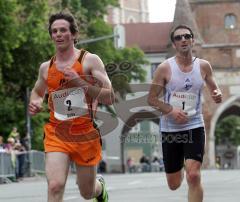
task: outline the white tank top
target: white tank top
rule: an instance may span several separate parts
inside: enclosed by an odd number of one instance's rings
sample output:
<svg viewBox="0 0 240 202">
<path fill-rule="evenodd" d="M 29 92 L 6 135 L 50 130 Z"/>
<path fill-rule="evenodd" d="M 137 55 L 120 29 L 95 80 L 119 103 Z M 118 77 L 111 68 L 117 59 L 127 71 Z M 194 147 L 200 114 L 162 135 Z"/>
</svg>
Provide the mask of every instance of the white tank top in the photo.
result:
<svg viewBox="0 0 240 202">
<path fill-rule="evenodd" d="M 166 84 L 165 89 L 164 101 L 175 107 L 181 108 L 183 111 L 187 112 L 189 120 L 186 124 L 178 124 L 170 117 L 165 116 L 161 116 L 160 121 L 160 131 L 165 132 L 175 132 L 187 130 L 204 126 L 204 122 L 203 119 L 201 102 L 202 90 L 204 82 L 201 75 L 200 66 L 200 59 L 196 58 L 193 63 L 193 67 L 191 71 L 186 73 L 181 71 L 177 63 L 176 62 L 175 57 L 172 57 L 167 60 L 170 66 L 171 70 L 171 77 L 168 83 Z"/>
</svg>

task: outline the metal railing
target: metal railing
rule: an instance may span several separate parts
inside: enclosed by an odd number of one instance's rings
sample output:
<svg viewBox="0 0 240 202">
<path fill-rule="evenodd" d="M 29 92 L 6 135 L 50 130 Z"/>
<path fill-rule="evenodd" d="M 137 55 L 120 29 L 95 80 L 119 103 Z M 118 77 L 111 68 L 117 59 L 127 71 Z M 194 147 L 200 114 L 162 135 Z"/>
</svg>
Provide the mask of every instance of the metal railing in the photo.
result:
<svg viewBox="0 0 240 202">
<path fill-rule="evenodd" d="M 45 173 L 45 153 L 40 151 L 36 151 L 32 150 L 29 155 L 30 159 L 30 167 L 29 165 L 30 169 L 30 173 L 34 174 L 39 173 Z"/>
<path fill-rule="evenodd" d="M 22 173 L 24 177 L 37 175 L 38 174 L 44 174 L 45 172 L 45 153 L 40 151 L 36 151 L 32 150 L 32 151 L 18 153 L 13 151 L 14 152 L 8 153 L 10 152 L 0 152 L 0 184 L 3 183 L 7 183 L 13 181 L 15 181 L 19 172 L 19 166 L 21 166 L 21 173 Z M 24 162 L 19 162 L 20 158 L 18 158 L 21 154 L 21 160 Z M 23 157 L 24 154 L 24 159 Z"/>
<path fill-rule="evenodd" d="M 15 171 L 13 163 L 13 158 L 15 158 L 11 155 L 13 154 L 5 153 L 1 152 L 0 155 L 0 177 L 14 177 L 15 175 Z"/>
</svg>

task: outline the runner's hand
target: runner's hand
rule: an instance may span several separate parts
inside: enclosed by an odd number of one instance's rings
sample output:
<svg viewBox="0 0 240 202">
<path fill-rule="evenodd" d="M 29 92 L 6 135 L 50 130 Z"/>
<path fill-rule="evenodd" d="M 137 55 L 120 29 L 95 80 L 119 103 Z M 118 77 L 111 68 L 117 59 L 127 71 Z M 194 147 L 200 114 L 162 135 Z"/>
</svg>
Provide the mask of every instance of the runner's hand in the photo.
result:
<svg viewBox="0 0 240 202">
<path fill-rule="evenodd" d="M 81 87 L 85 90 L 86 83 L 85 82 L 74 69 L 66 68 L 65 68 L 63 72 L 64 74 L 64 76 L 67 81 L 67 84 L 66 82 L 65 87 L 71 88 L 74 87 Z"/>
<path fill-rule="evenodd" d="M 222 101 L 222 94 L 220 90 L 221 89 L 216 89 L 214 90 L 213 91 L 213 92 L 211 96 L 212 96 L 212 98 L 215 102 L 216 103 L 221 103 Z"/>
<path fill-rule="evenodd" d="M 71 68 L 72 69 L 68 68 L 65 68 L 63 72 L 66 79 L 70 81 L 75 79 L 79 79 L 80 77 L 77 72 L 73 69 Z"/>
<path fill-rule="evenodd" d="M 42 103 L 38 101 L 31 101 L 29 104 L 28 111 L 29 109 L 29 114 L 33 116 L 34 115 L 35 115 L 40 112 L 42 111 Z"/>
<path fill-rule="evenodd" d="M 171 111 L 167 114 L 164 116 L 168 117 L 168 116 L 172 117 L 175 121 L 176 123 L 180 124 L 184 124 L 188 122 L 188 118 L 187 113 L 182 110 L 178 108 L 174 108 L 174 106 Z"/>
</svg>

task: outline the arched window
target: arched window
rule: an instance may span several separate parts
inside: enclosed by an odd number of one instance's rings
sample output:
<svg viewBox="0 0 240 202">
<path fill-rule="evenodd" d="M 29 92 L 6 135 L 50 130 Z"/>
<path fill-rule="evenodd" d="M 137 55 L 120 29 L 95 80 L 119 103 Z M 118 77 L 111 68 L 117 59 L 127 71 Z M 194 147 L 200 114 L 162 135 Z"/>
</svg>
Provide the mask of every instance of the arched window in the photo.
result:
<svg viewBox="0 0 240 202">
<path fill-rule="evenodd" d="M 225 20 L 224 18 L 225 24 L 225 28 L 228 29 L 232 29 L 236 28 L 237 20 L 235 15 L 233 14 L 229 14 L 225 15 Z"/>
</svg>

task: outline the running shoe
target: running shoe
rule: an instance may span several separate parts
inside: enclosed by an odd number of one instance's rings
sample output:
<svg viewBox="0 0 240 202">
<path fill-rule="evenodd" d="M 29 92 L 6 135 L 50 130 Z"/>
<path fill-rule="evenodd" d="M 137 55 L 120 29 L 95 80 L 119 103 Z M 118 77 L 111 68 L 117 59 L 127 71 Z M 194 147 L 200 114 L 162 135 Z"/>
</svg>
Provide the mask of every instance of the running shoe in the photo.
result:
<svg viewBox="0 0 240 202">
<path fill-rule="evenodd" d="M 95 198 L 94 198 L 93 202 L 108 202 L 108 194 L 106 188 L 105 182 L 102 176 L 100 174 L 98 177 L 97 175 L 97 180 L 101 183 L 102 187 L 102 194 L 99 196 Z"/>
</svg>

